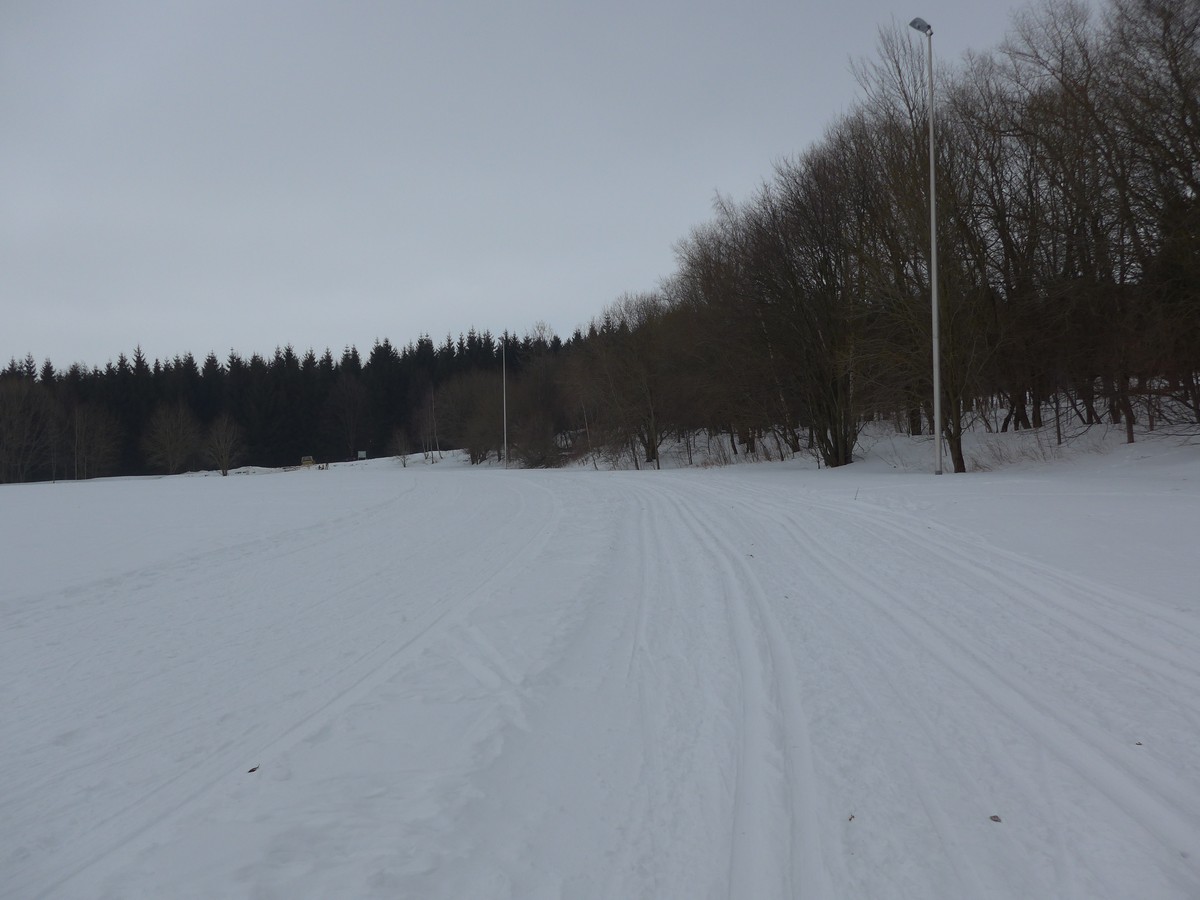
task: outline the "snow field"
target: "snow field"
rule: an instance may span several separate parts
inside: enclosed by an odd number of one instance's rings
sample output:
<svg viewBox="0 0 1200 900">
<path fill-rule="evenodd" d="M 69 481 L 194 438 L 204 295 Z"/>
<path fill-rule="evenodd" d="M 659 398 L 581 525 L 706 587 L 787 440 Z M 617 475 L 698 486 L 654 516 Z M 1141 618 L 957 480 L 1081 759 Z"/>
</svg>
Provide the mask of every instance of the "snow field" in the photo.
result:
<svg viewBox="0 0 1200 900">
<path fill-rule="evenodd" d="M 376 462 L 315 471 L 4 487 L 0 491 L 0 617 L 0 897 L 318 897 L 1192 898 L 1200 895 L 1200 600 L 1193 572 L 1200 517 L 1200 453 L 1162 441 L 1061 462 L 955 477 L 898 471 L 879 461 L 819 473 L 796 463 L 667 472 L 525 472 Z"/>
</svg>

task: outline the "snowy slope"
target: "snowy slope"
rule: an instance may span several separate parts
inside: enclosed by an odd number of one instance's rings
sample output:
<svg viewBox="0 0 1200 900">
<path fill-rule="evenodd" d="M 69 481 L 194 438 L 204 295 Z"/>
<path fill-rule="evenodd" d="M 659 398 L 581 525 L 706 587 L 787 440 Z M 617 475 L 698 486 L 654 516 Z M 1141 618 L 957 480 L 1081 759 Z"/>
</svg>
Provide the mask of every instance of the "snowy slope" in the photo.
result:
<svg viewBox="0 0 1200 900">
<path fill-rule="evenodd" d="M 1200 449 L 1160 441 L 1059 462 L 942 479 L 871 462 L 829 472 L 788 464 L 668 472 L 518 471 L 379 463 L 284 473 L 0 487 L 0 896 L 7 898 L 397 897 L 844 898 L 1194 898 L 1200 896 L 1200 595 L 1194 574 L 1200 521 Z"/>
</svg>

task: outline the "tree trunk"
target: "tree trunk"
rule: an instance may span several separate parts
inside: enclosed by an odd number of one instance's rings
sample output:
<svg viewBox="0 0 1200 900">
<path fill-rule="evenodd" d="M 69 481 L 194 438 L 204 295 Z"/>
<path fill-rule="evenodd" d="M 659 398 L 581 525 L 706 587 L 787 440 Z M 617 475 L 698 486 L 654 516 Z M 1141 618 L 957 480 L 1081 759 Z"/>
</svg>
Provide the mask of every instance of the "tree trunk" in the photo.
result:
<svg viewBox="0 0 1200 900">
<path fill-rule="evenodd" d="M 920 407 L 910 407 L 907 413 L 909 434 L 913 436 L 920 436 L 923 432 L 921 411 Z"/>
<path fill-rule="evenodd" d="M 1134 428 L 1135 424 L 1135 418 L 1128 390 L 1124 386 L 1124 381 L 1118 399 L 1120 408 L 1124 415 L 1126 436 L 1126 441 L 1129 445 L 1135 442 Z"/>
</svg>

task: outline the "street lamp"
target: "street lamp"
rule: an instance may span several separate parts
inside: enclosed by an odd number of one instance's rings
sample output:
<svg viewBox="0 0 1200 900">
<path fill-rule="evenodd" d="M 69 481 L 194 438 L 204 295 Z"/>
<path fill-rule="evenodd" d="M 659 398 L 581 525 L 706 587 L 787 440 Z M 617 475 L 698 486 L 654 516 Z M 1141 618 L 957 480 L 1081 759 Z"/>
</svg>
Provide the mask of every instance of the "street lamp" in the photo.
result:
<svg viewBox="0 0 1200 900">
<path fill-rule="evenodd" d="M 935 157 L 934 126 L 934 75 L 932 41 L 933 29 L 926 21 L 918 17 L 910 21 L 910 27 L 926 35 L 928 42 L 928 91 L 930 198 L 930 267 L 932 322 L 932 345 L 936 462 L 935 475 L 941 475 L 943 471 L 942 458 L 942 424 L 940 378 L 940 357 L 938 291 L 938 272 Z"/>
</svg>

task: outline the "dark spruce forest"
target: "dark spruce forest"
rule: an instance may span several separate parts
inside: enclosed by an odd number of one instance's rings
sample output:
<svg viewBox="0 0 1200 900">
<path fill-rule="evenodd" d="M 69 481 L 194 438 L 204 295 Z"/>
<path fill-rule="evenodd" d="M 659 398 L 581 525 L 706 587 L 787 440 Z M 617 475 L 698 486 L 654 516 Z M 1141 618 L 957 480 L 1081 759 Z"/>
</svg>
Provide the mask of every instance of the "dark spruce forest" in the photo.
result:
<svg viewBox="0 0 1200 900">
<path fill-rule="evenodd" d="M 778 162 L 748 199 L 715 198 L 712 218 L 676 240 L 677 268 L 655 290 L 623 296 L 564 340 L 540 325 L 523 334 L 457 333 L 329 351 L 281 347 L 270 356 L 207 352 L 154 360 L 135 347 L 99 368 L 26 356 L 0 370 L 0 483 L 296 464 L 306 455 L 321 461 L 463 448 L 477 464 L 503 452 L 502 372 L 506 372 L 508 437 L 514 464 L 549 467 L 582 457 L 655 467 L 663 446 L 726 435 L 740 452 L 813 453 L 828 467 L 848 464 L 864 423 L 886 419 L 910 434 L 932 430 L 929 195 L 925 43 L 899 27 L 881 32 L 876 57 L 857 64 L 861 99 L 812 146 Z M 962 436 L 967 429 L 1052 428 L 1056 438 L 1093 425 L 1168 427 L 1200 421 L 1200 4 L 1193 0 L 1113 0 L 1097 8 L 1056 1 L 1031 8 L 996 48 L 939 68 L 935 109 L 943 436 L 955 471 L 964 471 Z"/>
</svg>

